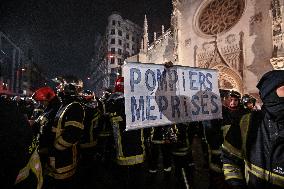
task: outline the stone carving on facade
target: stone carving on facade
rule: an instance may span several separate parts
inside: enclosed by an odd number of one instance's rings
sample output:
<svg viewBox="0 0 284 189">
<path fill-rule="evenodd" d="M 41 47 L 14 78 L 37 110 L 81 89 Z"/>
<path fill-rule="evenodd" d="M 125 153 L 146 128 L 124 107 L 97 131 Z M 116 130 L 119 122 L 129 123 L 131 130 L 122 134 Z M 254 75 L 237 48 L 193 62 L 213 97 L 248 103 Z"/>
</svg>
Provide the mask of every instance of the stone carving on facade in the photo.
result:
<svg viewBox="0 0 284 189">
<path fill-rule="evenodd" d="M 227 36 L 225 40 L 225 41 L 227 44 L 231 44 L 236 41 L 236 38 L 234 34 L 231 34 Z"/>
<path fill-rule="evenodd" d="M 202 50 L 207 51 L 214 51 L 215 49 L 215 43 L 214 45 L 215 41 L 211 41 L 213 42 L 206 42 L 202 44 Z"/>
<path fill-rule="evenodd" d="M 254 24 L 262 22 L 263 16 L 262 17 L 262 12 L 260 12 L 258 13 L 253 16 L 251 16 L 249 21 L 251 25 L 255 25 Z"/>
<path fill-rule="evenodd" d="M 148 58 L 149 62 L 152 62 L 152 53 L 148 53 Z"/>
<path fill-rule="evenodd" d="M 173 9 L 176 9 L 181 10 L 185 7 L 188 2 L 190 2 L 190 0 L 172 0 Z"/>
<path fill-rule="evenodd" d="M 199 49 L 198 46 L 195 46 L 195 48 L 197 51 L 196 54 L 197 66 L 201 68 L 209 68 L 211 60 L 214 55 L 215 51 L 213 50 L 207 50 L 211 47 L 209 47 L 210 44 L 209 43 L 205 43 L 204 45 L 203 43 L 201 50 L 199 51 L 196 49 Z"/>
<path fill-rule="evenodd" d="M 167 41 L 167 39 L 173 39 L 173 35 L 170 29 L 169 29 L 166 31 L 160 36 L 158 38 L 154 36 L 154 40 L 155 39 L 148 47 L 148 51 L 152 51 L 156 49 L 156 46 L 161 45 L 159 46 L 163 46 L 163 43 Z"/>
<path fill-rule="evenodd" d="M 218 78 L 219 84 L 218 83 L 219 87 L 219 88 L 224 89 L 236 89 L 238 88 L 237 84 L 234 79 L 234 77 L 233 79 L 230 75 L 223 73 L 225 72 L 219 72 Z"/>
<path fill-rule="evenodd" d="M 211 68 L 217 65 L 224 65 L 228 66 L 224 60 L 217 47 L 217 43 L 214 41 L 209 43 L 205 43 L 202 45 L 202 49 L 201 51 L 197 53 L 197 58 L 198 66 L 202 68 Z"/>
<path fill-rule="evenodd" d="M 270 15 L 272 18 L 272 31 L 273 49 L 274 49 L 273 52 L 272 56 L 273 58 L 277 58 L 282 57 L 284 56 L 284 48 L 283 50 L 284 42 L 284 35 L 282 25 L 283 27 L 283 19 L 282 14 L 283 6 L 280 5 L 280 1 L 278 0 L 272 0 L 271 5 Z M 279 62 L 282 59 L 280 58 L 279 61 L 275 61 L 275 59 L 271 59 L 271 63 Z M 273 66 L 275 65 L 274 63 Z"/>
<path fill-rule="evenodd" d="M 173 12 L 171 16 L 171 31 L 174 42 L 174 51 L 173 53 L 174 61 L 177 62 L 179 61 L 178 52 L 178 46 L 179 48 L 178 40 L 179 42 L 178 34 L 179 30 L 178 29 L 178 17 L 180 16 L 180 12 L 175 8 L 174 7 Z"/>
<path fill-rule="evenodd" d="M 219 84 L 219 88 L 226 89 L 233 89 L 239 91 L 241 94 L 243 91 L 243 87 L 242 78 L 233 70 L 228 67 L 222 65 L 218 65 L 214 67 L 213 68 L 213 69 L 217 69 L 219 72 L 219 79 L 218 77 Z"/>
<path fill-rule="evenodd" d="M 235 43 L 227 45 L 222 46 L 215 41 L 211 42 L 207 42 L 203 44 L 201 49 L 196 48 L 195 51 L 197 66 L 203 68 L 211 68 L 218 69 L 221 74 L 220 78 L 220 82 L 222 82 L 218 84 L 223 87 L 221 88 L 241 90 L 242 88 L 242 74 L 243 70 L 242 65 L 243 65 L 242 54 L 242 34 L 240 34 L 240 43 L 235 39 Z M 231 37 L 236 35 L 228 35 Z M 227 38 L 225 42 L 226 45 Z M 231 83 L 231 86 L 228 84 Z"/>
<path fill-rule="evenodd" d="M 198 28 L 203 34 L 211 36 L 216 36 L 216 35 L 227 31 L 231 28 L 238 22 L 241 17 L 244 10 L 245 4 L 244 0 L 214 0 L 212 1 L 211 1 L 202 8 L 198 16 L 197 22 Z"/>
<path fill-rule="evenodd" d="M 240 52 L 241 54 L 240 48 L 238 44 L 233 44 L 235 45 L 226 46 L 221 49 L 221 52 L 224 58 L 228 64 L 230 68 L 231 68 L 237 72 L 239 72 L 240 68 Z"/>
<path fill-rule="evenodd" d="M 218 35 L 225 33 L 233 27 L 240 19 L 243 13 L 245 5 L 245 0 L 213 0 L 204 3 L 200 9 L 196 21 L 195 26 L 197 26 L 197 31 L 205 37 L 210 36 L 215 38 L 215 42 L 203 43 L 201 50 L 195 49 L 196 63 L 199 67 L 217 69 L 219 72 L 219 87 L 225 89 L 234 89 L 242 93 L 242 73 L 243 57 L 242 53 L 243 45 L 243 35 L 244 34 L 240 33 L 240 39 L 234 34 L 230 34 L 224 38 L 217 38 Z"/>
<path fill-rule="evenodd" d="M 189 38 L 190 39 L 186 39 L 185 42 L 185 47 L 190 47 L 191 45 L 191 39 Z"/>
<path fill-rule="evenodd" d="M 270 63 L 271 63 L 274 69 L 279 70 L 284 70 L 284 57 L 280 57 L 278 58 L 274 58 L 270 59 Z"/>
</svg>

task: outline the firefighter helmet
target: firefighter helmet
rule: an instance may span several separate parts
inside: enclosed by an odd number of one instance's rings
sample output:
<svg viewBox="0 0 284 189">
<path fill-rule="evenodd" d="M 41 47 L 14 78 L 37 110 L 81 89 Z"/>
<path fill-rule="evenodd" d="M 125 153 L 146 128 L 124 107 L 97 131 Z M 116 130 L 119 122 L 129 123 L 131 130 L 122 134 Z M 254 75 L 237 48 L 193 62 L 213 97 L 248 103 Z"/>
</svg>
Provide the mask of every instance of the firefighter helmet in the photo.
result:
<svg viewBox="0 0 284 189">
<path fill-rule="evenodd" d="M 247 103 L 252 103 L 254 106 L 256 102 L 256 99 L 250 95 L 249 94 L 245 94 L 242 98 L 242 104 L 246 106 Z"/>
<path fill-rule="evenodd" d="M 40 88 L 34 92 L 34 94 L 32 96 L 33 99 L 37 101 L 48 101 L 52 100 L 55 95 L 56 95 L 53 89 L 49 87 L 42 87 Z"/>
<path fill-rule="evenodd" d="M 241 94 L 238 92 L 233 90 L 229 92 L 229 96 L 231 97 L 235 97 L 239 99 L 241 98 Z"/>
<path fill-rule="evenodd" d="M 225 89 L 219 89 L 220 96 L 223 100 L 223 98 L 227 98 L 229 95 L 230 91 Z"/>
</svg>

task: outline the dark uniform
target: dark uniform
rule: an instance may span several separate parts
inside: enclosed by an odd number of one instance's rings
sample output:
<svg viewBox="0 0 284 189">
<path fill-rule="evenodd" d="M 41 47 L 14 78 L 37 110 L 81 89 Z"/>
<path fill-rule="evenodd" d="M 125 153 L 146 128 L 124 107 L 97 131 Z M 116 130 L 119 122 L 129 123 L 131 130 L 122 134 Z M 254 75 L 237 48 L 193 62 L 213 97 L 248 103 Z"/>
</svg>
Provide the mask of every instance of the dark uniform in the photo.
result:
<svg viewBox="0 0 284 189">
<path fill-rule="evenodd" d="M 83 105 L 85 112 L 84 127 L 83 134 L 80 140 L 80 147 L 81 149 L 90 150 L 94 149 L 97 143 L 97 139 L 99 124 L 99 119 L 101 116 L 101 112 L 99 108 L 97 107 L 86 104 Z"/>
<path fill-rule="evenodd" d="M 43 165 L 46 165 L 48 156 L 48 151 L 51 147 L 53 144 L 51 143 L 52 137 L 52 129 L 55 117 L 61 105 L 61 102 L 57 96 L 55 96 L 49 103 L 45 109 L 43 110 L 42 114 L 39 115 L 32 127 L 33 127 L 34 132 L 36 133 L 39 140 L 39 151 L 41 159 Z"/>
<path fill-rule="evenodd" d="M 207 120 L 202 122 L 204 130 L 204 133 L 208 147 L 209 164 L 208 165 L 210 169 L 215 171 L 216 172 L 222 173 L 222 164 L 220 160 L 221 151 L 221 147 L 223 143 L 225 135 L 229 128 L 231 124 L 232 120 L 231 113 L 236 114 L 240 113 L 238 111 L 234 112 L 230 112 L 230 111 L 227 107 L 223 106 L 222 107 L 222 115 L 223 119 L 221 119 Z"/>
<path fill-rule="evenodd" d="M 284 84 L 284 71 L 270 71 L 264 75 L 257 86 L 260 91 L 260 95 L 263 102 L 263 106 L 261 111 L 254 111 L 243 116 L 239 124 L 237 122 L 233 124 L 228 132 L 223 145 L 223 166 L 225 178 L 230 185 L 240 188 L 256 188 L 260 189 L 269 188 L 284 188 L 284 153 L 283 155 L 284 147 L 284 99 L 276 94 L 276 88 Z"/>
<path fill-rule="evenodd" d="M 160 152 L 161 152 L 163 159 L 163 167 L 165 171 L 171 171 L 172 157 L 171 151 L 173 142 L 176 142 L 177 138 L 176 134 L 174 130 L 175 125 L 169 125 L 167 126 L 153 127 L 151 133 L 151 139 L 149 159 L 150 167 L 149 173 L 153 173 L 157 172 L 158 169 Z"/>
<path fill-rule="evenodd" d="M 103 97 L 99 99 L 96 99 L 98 103 L 98 108 L 101 113 L 101 114 L 98 118 L 98 122 L 97 135 L 98 133 L 97 147 L 96 149 L 97 153 L 96 155 L 98 160 L 102 161 L 106 166 L 110 166 L 113 158 L 114 152 L 114 148 L 113 131 L 109 116 L 109 111 L 108 113 L 106 109 L 107 104 L 107 100 L 109 97 L 110 93 L 106 92 Z"/>
<path fill-rule="evenodd" d="M 145 150 L 144 143 L 143 130 L 125 131 L 126 127 L 126 117 L 124 111 L 124 98 L 123 93 L 114 93 L 108 98 L 106 109 L 110 116 L 111 124 L 113 128 L 113 132 L 115 145 L 116 154 L 115 160 L 118 166 L 118 171 L 117 176 L 120 178 L 121 184 L 120 183 L 121 188 L 134 188 L 140 187 L 144 188 L 142 180 L 143 174 L 143 163 L 145 159 Z"/>
<path fill-rule="evenodd" d="M 208 162 L 210 177 L 210 189 L 221 188 L 226 188 L 228 187 L 225 181 L 224 182 L 224 177 L 222 169 L 223 165 L 221 161 L 221 147 L 224 141 L 224 137 L 225 137 L 232 123 L 239 122 L 242 116 L 246 113 L 240 104 L 240 93 L 233 91 L 227 95 L 229 95 L 236 98 L 239 101 L 237 106 L 233 108 L 222 106 L 222 115 L 223 119 L 219 119 L 206 121 L 203 121 L 204 131 L 206 139 L 208 146 Z"/>
<path fill-rule="evenodd" d="M 71 96 L 65 96 L 62 102 L 62 105 L 59 109 L 55 117 L 53 124 L 52 130 L 52 134 L 50 138 L 50 143 L 48 151 L 48 164 L 47 169 L 48 181 L 48 186 L 53 185 L 58 188 L 65 187 L 70 188 L 74 187 L 72 178 L 75 173 L 78 161 L 77 145 L 81 136 L 84 127 L 83 122 L 85 114 L 84 110 L 81 104 L 77 101 L 75 97 Z"/>
<path fill-rule="evenodd" d="M 177 141 L 173 143 L 172 152 L 175 168 L 176 169 L 175 173 L 176 177 L 178 180 L 178 184 L 177 188 L 192 188 L 193 184 L 193 178 L 194 166 L 192 157 L 192 153 L 190 137 L 190 129 L 189 125 L 185 124 L 178 124 L 177 126 L 176 124 L 176 129 Z"/>
<path fill-rule="evenodd" d="M 0 166 L 1 188 L 9 189 L 10 188 L 18 188 L 41 189 L 43 181 L 42 174 L 42 170 L 40 161 L 39 156 L 37 152 L 37 144 L 36 139 L 33 135 L 32 130 L 27 120 L 23 114 L 19 112 L 18 108 L 10 102 L 3 101 L 1 98 L 0 103 L 0 151 L 1 149 L 0 158 Z"/>
<path fill-rule="evenodd" d="M 85 111 L 84 128 L 83 133 L 79 142 L 80 146 L 80 159 L 78 167 L 78 177 L 77 177 L 81 187 L 85 186 L 88 188 L 87 184 L 88 184 L 92 183 L 95 177 L 100 174 L 98 171 L 98 167 L 97 167 L 99 163 L 96 158 L 97 152 L 96 147 L 97 147 L 99 123 L 99 119 L 101 116 L 101 112 L 97 106 L 96 105 L 95 101 L 89 100 L 91 101 L 87 101 L 85 100 L 87 99 L 83 98 L 83 106 Z"/>
</svg>

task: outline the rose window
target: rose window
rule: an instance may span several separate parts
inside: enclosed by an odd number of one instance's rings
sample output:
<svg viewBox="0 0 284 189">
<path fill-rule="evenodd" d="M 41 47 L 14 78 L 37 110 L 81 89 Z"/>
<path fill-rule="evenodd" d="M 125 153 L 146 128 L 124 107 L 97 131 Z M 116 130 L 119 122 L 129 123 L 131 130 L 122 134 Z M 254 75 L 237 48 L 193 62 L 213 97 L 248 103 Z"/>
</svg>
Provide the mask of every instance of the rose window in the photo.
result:
<svg viewBox="0 0 284 189">
<path fill-rule="evenodd" d="M 198 20 L 199 30 L 203 33 L 207 35 L 216 35 L 221 33 L 227 31 L 235 25 L 241 17 L 244 10 L 245 3 L 244 0 L 213 0 L 202 9 L 199 15 Z"/>
</svg>

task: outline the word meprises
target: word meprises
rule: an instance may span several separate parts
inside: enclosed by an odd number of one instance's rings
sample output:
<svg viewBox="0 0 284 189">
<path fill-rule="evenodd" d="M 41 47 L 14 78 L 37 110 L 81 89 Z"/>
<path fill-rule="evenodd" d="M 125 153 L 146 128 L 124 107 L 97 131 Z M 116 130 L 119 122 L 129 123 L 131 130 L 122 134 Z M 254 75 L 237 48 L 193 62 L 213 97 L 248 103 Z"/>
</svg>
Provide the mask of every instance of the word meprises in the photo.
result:
<svg viewBox="0 0 284 189">
<path fill-rule="evenodd" d="M 205 93 L 200 95 L 193 95 L 191 99 L 189 97 L 181 96 L 135 96 L 131 96 L 131 111 L 132 119 L 131 117 L 132 122 L 140 120 L 142 121 L 147 120 L 161 120 L 165 117 L 170 120 L 178 118 L 187 118 L 188 120 L 192 120 L 192 116 L 204 115 L 215 114 L 219 112 L 218 100 L 218 96 L 212 93 L 209 94 Z"/>
</svg>

